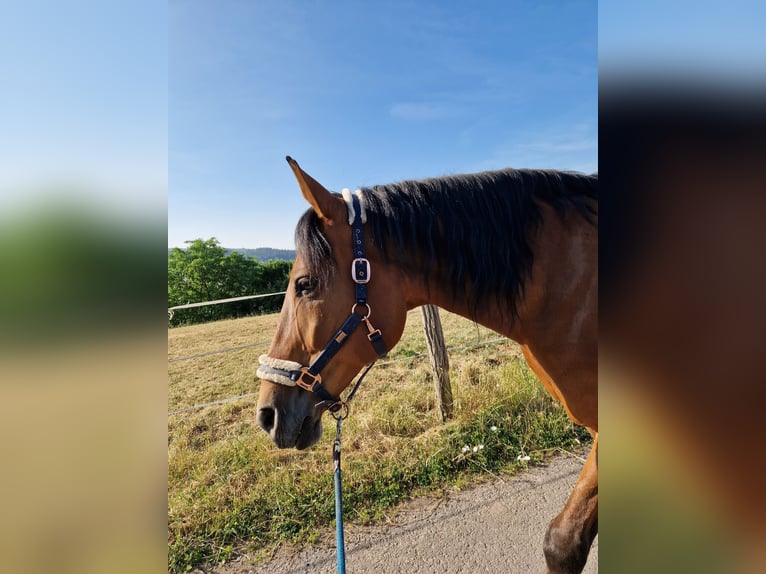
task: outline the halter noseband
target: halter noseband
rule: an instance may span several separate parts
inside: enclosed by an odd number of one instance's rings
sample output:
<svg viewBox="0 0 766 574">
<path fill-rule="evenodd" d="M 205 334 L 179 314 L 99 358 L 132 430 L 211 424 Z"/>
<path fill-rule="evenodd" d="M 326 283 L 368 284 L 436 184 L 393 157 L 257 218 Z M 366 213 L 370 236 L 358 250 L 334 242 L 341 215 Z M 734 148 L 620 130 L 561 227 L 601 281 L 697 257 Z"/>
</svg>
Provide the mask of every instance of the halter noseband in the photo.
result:
<svg viewBox="0 0 766 574">
<path fill-rule="evenodd" d="M 334 413 L 343 407 L 344 403 L 330 394 L 322 385 L 320 372 L 340 350 L 360 324 L 364 322 L 368 330 L 368 339 L 380 359 L 388 353 L 379 329 L 374 328 L 369 319 L 372 310 L 367 302 L 367 284 L 371 277 L 371 267 L 364 250 L 363 224 L 366 219 L 361 202 L 361 193 L 358 189 L 353 196 L 347 189 L 343 189 L 343 196 L 349 211 L 349 222 L 352 228 L 352 245 L 354 256 L 351 268 L 351 275 L 355 285 L 355 302 L 347 319 L 308 367 L 296 362 L 271 357 L 266 354 L 259 356 L 259 367 L 255 376 L 268 381 L 288 386 L 298 386 L 316 394 L 323 400 L 316 406 L 324 406 Z M 366 314 L 362 315 L 356 311 L 362 307 L 366 307 Z"/>
</svg>

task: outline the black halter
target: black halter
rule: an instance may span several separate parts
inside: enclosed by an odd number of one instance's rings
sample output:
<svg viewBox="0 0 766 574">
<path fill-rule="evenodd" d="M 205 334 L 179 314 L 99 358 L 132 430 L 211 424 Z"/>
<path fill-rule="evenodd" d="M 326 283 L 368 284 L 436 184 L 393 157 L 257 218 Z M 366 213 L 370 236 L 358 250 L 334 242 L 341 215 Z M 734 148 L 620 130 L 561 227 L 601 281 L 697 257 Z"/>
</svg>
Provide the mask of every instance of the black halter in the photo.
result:
<svg viewBox="0 0 766 574">
<path fill-rule="evenodd" d="M 351 275 L 355 285 L 355 302 L 347 319 L 309 366 L 294 370 L 284 369 L 260 363 L 259 372 L 269 381 L 268 373 L 285 377 L 300 387 L 316 394 L 322 399 L 318 406 L 324 406 L 334 413 L 340 410 L 345 405 L 340 399 L 332 396 L 321 384 L 321 372 L 329 362 L 340 350 L 361 323 L 364 322 L 368 330 L 368 339 L 380 359 L 388 353 L 379 329 L 374 328 L 369 319 L 372 310 L 367 302 L 367 285 L 371 277 L 371 266 L 365 255 L 361 205 L 358 196 L 352 195 L 352 201 L 354 216 L 352 224 L 352 245 L 354 256 L 352 263 Z M 353 394 L 369 368 L 358 380 L 352 393 Z M 358 313 L 366 306 L 366 315 Z"/>
</svg>

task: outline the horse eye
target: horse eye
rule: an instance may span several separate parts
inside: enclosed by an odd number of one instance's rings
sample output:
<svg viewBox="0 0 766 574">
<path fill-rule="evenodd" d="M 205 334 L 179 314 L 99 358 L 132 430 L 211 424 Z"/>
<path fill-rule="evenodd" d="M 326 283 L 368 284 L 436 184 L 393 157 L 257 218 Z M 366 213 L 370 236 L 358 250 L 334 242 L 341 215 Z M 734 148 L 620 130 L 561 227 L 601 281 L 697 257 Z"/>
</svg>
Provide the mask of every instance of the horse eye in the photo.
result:
<svg viewBox="0 0 766 574">
<path fill-rule="evenodd" d="M 296 292 L 298 296 L 307 295 L 311 295 L 315 290 L 317 286 L 317 283 L 315 279 L 308 277 L 301 277 L 296 280 Z"/>
</svg>

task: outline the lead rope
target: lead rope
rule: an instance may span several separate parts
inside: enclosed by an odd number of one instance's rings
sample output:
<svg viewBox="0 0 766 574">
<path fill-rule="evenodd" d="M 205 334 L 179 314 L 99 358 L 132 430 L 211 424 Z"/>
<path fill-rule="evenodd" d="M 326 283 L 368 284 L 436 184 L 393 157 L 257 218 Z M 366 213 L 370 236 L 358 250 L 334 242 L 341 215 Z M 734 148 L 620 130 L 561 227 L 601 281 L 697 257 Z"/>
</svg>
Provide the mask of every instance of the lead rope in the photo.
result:
<svg viewBox="0 0 766 574">
<path fill-rule="evenodd" d="M 336 436 L 333 444 L 334 480 L 336 527 L 337 574 L 346 574 L 345 563 L 345 549 L 343 516 L 342 497 L 341 462 L 341 428 L 343 420 L 349 416 L 349 403 L 353 398 L 357 391 L 363 379 L 375 363 L 373 360 L 365 369 L 354 385 L 347 399 L 342 403 L 344 407 L 337 412 L 331 412 L 332 416 L 336 419 Z"/>
<path fill-rule="evenodd" d="M 336 420 L 336 437 L 333 444 L 334 478 L 336 525 L 337 568 L 337 574 L 346 574 L 345 561 L 345 550 L 342 499 L 341 468 L 341 428 L 343 417 L 339 415 Z"/>
</svg>

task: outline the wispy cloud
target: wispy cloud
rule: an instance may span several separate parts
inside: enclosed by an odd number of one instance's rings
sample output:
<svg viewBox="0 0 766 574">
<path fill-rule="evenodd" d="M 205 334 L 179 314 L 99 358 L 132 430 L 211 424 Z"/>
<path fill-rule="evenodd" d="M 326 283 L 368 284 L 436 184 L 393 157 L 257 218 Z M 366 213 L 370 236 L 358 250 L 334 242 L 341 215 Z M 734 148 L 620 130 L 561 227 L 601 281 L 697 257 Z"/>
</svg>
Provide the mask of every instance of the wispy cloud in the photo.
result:
<svg viewBox="0 0 766 574">
<path fill-rule="evenodd" d="M 571 152 L 577 152 L 597 149 L 597 139 L 587 137 L 585 138 L 568 138 L 557 141 L 542 141 L 520 142 L 515 146 L 520 150 L 525 150 L 532 153 L 537 152 L 541 154 L 557 154 Z"/>
<path fill-rule="evenodd" d="M 399 102 L 390 106 L 389 113 L 392 118 L 405 120 L 418 121 L 425 121 L 441 119 L 457 115 L 458 111 L 457 109 L 445 103 L 433 102 Z"/>
<path fill-rule="evenodd" d="M 524 168 L 551 168 L 565 170 L 573 170 L 588 173 L 596 172 L 598 168 L 598 140 L 595 126 L 584 124 L 574 124 L 564 128 L 555 128 L 533 132 L 521 132 L 496 145 L 489 157 L 478 165 L 476 169 L 495 169 L 507 167 Z"/>
</svg>

